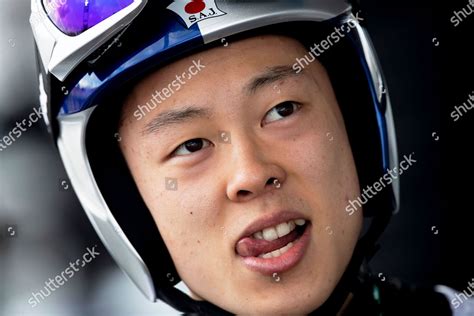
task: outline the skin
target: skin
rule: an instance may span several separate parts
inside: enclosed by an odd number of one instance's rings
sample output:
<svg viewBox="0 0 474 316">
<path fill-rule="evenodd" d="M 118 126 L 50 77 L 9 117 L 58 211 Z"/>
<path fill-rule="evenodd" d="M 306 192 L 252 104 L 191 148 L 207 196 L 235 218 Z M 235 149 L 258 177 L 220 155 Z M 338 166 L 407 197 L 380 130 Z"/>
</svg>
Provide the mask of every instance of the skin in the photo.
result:
<svg viewBox="0 0 474 316">
<path fill-rule="evenodd" d="M 305 314 L 321 306 L 333 291 L 350 260 L 362 226 L 362 211 L 349 216 L 345 209 L 349 199 L 359 195 L 359 183 L 342 117 L 329 79 L 323 66 L 316 60 L 298 76 L 290 76 L 263 86 L 250 93 L 244 89 L 250 80 L 272 66 L 292 65 L 297 57 L 304 56 L 307 52 L 299 42 L 287 37 L 267 35 L 232 42 L 228 47 L 218 47 L 184 58 L 165 67 L 145 78 L 135 87 L 125 102 L 119 132 L 122 138 L 120 145 L 135 181 L 159 229 L 182 279 L 197 299 L 207 300 L 235 314 Z M 235 245 L 245 228 L 265 214 L 288 208 L 301 212 L 312 224 L 310 242 L 303 258 L 296 266 L 280 275 L 280 283 L 270 277 L 248 269 L 235 252 Z M 159 113 L 188 105 L 194 105 L 213 109 L 214 115 L 174 125 L 158 133 L 144 134 L 142 129 Z M 205 68 L 169 98 L 139 121 L 133 114 L 138 105 L 149 101 L 153 92 L 166 86 L 191 65 L 200 59 Z M 284 101 L 299 102 L 300 107 L 288 105 L 289 113 L 282 117 L 274 108 Z M 178 190 L 166 190 L 164 177 L 177 178 Z M 219 140 L 219 131 L 227 131 L 231 136 L 231 144 Z M 187 140 L 204 139 L 197 147 L 183 145 Z M 279 189 L 266 182 L 274 176 L 282 183 Z"/>
</svg>

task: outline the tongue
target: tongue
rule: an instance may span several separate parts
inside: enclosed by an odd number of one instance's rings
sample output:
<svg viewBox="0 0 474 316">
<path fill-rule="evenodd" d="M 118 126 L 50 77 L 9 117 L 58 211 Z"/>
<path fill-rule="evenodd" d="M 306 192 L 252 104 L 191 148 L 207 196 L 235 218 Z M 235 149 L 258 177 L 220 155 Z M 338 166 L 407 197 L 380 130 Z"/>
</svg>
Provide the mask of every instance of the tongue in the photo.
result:
<svg viewBox="0 0 474 316">
<path fill-rule="evenodd" d="M 298 236 L 296 229 L 289 234 L 277 239 L 272 241 L 268 241 L 263 239 L 258 239 L 251 237 L 245 237 L 239 240 L 236 245 L 236 253 L 243 257 L 247 257 L 251 256 L 256 257 L 264 253 L 267 253 L 278 249 L 283 247 L 290 242 L 293 242 Z"/>
</svg>

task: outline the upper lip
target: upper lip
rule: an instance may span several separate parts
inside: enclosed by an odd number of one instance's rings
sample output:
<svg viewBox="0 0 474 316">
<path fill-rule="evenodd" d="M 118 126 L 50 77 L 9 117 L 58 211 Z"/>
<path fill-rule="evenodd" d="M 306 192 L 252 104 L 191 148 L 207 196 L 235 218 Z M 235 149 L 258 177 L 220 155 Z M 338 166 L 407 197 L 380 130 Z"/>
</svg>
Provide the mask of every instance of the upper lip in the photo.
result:
<svg viewBox="0 0 474 316">
<path fill-rule="evenodd" d="M 253 234 L 266 228 L 275 226 L 281 223 L 291 221 L 289 220 L 303 219 L 308 220 L 302 213 L 296 211 L 288 210 L 282 210 L 284 211 L 275 212 L 267 214 L 261 217 L 247 226 L 245 230 L 242 233 L 237 240 L 237 243 L 241 239 L 245 237 L 249 237 L 253 235 Z"/>
</svg>

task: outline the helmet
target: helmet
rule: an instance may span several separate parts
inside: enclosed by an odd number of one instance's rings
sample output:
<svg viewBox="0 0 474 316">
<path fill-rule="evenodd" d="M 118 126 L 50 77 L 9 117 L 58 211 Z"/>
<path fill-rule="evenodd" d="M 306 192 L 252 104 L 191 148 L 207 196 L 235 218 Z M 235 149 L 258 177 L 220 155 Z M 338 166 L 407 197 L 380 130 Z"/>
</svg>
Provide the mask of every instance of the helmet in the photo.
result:
<svg viewBox="0 0 474 316">
<path fill-rule="evenodd" d="M 352 29 L 319 58 L 327 69 L 345 121 L 361 187 L 371 184 L 381 178 L 388 169 L 398 165 L 394 125 L 388 92 L 376 55 L 369 38 L 350 5 L 342 0 L 253 1 L 215 0 L 190 1 L 102 0 L 91 1 L 65 0 L 31 0 L 31 22 L 36 45 L 41 98 L 41 107 L 46 124 L 56 144 L 73 187 L 93 227 L 116 262 L 150 301 L 160 299 L 183 312 L 200 312 L 227 313 L 209 302 L 195 301 L 174 287 L 180 280 L 168 250 L 133 180 L 117 145 L 120 137 L 116 130 L 118 117 L 117 102 L 123 99 L 130 87 L 147 74 L 187 55 L 218 45 L 225 45 L 235 37 L 267 32 L 290 35 L 300 40 L 310 50 L 311 45 L 324 38 L 337 26 L 348 25 Z M 359 240 L 351 262 L 340 284 L 354 274 L 364 260 L 369 260 L 376 250 L 375 243 L 393 213 L 397 211 L 399 198 L 399 182 L 394 181 L 364 206 L 364 216 L 371 222 L 363 237 Z M 295 71 L 304 67 L 304 61 L 300 60 L 294 64 Z M 337 289 L 328 304 L 337 302 Z M 360 101 L 357 107 L 353 106 L 354 100 Z M 354 123 L 363 120 L 364 125 Z"/>
</svg>

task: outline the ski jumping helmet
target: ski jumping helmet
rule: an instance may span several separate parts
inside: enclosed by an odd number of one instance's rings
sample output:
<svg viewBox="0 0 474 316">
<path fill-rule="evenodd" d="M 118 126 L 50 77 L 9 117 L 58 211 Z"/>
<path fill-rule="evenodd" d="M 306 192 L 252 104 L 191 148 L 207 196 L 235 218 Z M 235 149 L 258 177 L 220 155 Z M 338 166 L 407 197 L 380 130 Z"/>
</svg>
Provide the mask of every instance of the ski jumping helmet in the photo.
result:
<svg viewBox="0 0 474 316">
<path fill-rule="evenodd" d="M 354 29 L 319 58 L 327 70 L 343 115 L 357 170 L 361 187 L 374 183 L 390 168 L 398 165 L 394 125 L 388 92 L 376 55 L 366 30 L 360 24 L 352 6 L 342 0 L 253 1 L 215 0 L 188 1 L 109 0 L 82 1 L 78 0 L 32 0 L 30 21 L 35 38 L 39 75 L 41 109 L 46 125 L 56 144 L 73 187 L 90 221 L 103 243 L 117 263 L 150 301 L 160 299 L 182 312 L 195 313 L 228 313 L 209 302 L 194 300 L 174 287 L 180 280 L 168 251 L 153 220 L 138 191 L 117 145 L 116 122 L 120 111 L 117 107 L 129 87 L 148 74 L 184 56 L 231 41 L 233 37 L 248 36 L 261 32 L 291 35 L 301 41 L 309 51 L 311 45 L 326 37 L 337 26 L 348 25 Z M 376 241 L 399 204 L 399 184 L 396 180 L 364 206 L 364 215 L 370 223 L 359 240 L 352 259 L 337 289 L 325 304 L 333 305 L 339 302 L 337 295 L 350 277 L 355 275 L 364 260 L 369 260 L 376 250 Z M 363 120 L 364 124 L 353 123 Z"/>
</svg>

